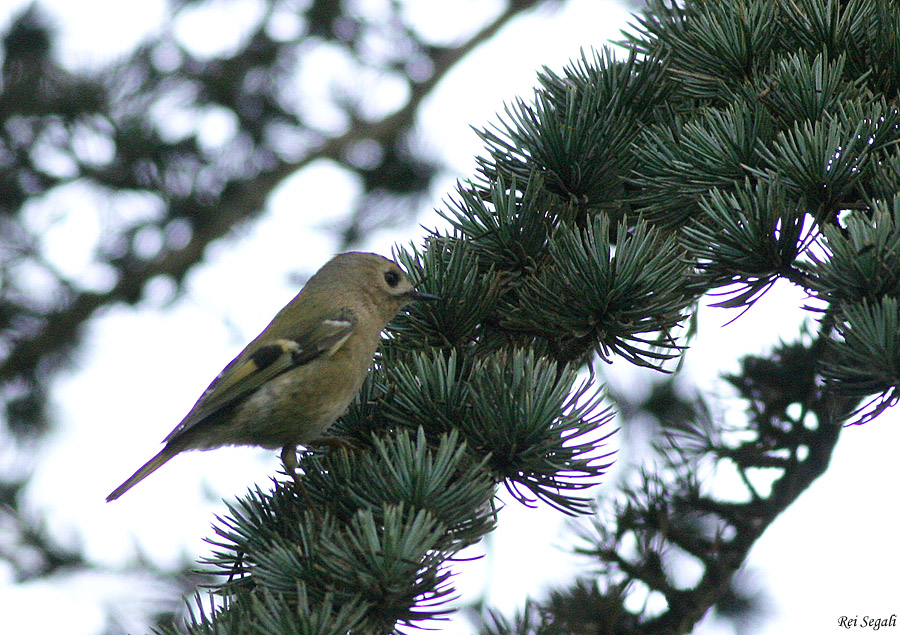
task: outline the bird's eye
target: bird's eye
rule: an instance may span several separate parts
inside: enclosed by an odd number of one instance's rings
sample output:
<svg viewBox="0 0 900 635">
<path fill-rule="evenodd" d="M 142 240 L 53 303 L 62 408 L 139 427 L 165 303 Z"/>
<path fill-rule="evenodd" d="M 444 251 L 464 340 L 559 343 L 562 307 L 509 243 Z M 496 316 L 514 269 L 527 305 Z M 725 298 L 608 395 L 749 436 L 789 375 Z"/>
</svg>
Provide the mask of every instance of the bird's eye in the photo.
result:
<svg viewBox="0 0 900 635">
<path fill-rule="evenodd" d="M 384 279 L 388 286 L 392 288 L 396 287 L 400 281 L 400 275 L 398 272 L 391 270 L 384 272 Z"/>
</svg>

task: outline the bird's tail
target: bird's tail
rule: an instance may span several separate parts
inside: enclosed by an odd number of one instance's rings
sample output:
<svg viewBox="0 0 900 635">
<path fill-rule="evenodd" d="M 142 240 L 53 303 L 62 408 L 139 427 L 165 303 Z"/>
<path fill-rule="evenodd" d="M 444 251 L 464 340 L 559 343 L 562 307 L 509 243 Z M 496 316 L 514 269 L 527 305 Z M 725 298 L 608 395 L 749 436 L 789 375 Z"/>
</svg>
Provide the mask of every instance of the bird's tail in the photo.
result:
<svg viewBox="0 0 900 635">
<path fill-rule="evenodd" d="M 145 478 L 151 474 L 179 452 L 179 450 L 168 445 L 156 455 L 148 461 L 131 476 L 111 493 L 106 497 L 106 501 L 110 502 L 117 499 Z"/>
</svg>

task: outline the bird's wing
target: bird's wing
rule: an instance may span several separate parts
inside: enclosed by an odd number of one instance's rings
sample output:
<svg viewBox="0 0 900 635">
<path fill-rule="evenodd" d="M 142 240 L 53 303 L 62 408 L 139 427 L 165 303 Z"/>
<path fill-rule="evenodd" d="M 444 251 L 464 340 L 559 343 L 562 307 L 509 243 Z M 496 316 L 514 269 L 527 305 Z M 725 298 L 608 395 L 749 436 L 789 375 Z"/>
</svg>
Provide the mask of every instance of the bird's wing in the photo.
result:
<svg viewBox="0 0 900 635">
<path fill-rule="evenodd" d="M 163 441 L 169 442 L 202 421 L 239 401 L 282 373 L 322 356 L 330 357 L 343 345 L 352 333 L 357 323 L 355 316 L 346 311 L 333 318 L 321 320 L 303 332 L 295 339 L 276 339 L 262 343 L 250 356 L 240 355 L 234 360 L 216 377 L 181 423 Z"/>
</svg>

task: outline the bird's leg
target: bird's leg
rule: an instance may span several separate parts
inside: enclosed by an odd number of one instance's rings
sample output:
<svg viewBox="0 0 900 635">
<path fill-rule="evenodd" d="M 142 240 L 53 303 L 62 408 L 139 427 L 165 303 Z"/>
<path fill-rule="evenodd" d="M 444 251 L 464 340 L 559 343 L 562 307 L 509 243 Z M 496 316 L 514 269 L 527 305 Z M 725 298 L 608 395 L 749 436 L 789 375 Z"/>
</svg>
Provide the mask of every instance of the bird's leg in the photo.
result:
<svg viewBox="0 0 900 635">
<path fill-rule="evenodd" d="M 283 446 L 280 456 L 283 464 L 288 474 L 295 475 L 298 464 L 296 452 L 296 446 L 291 444 Z"/>
<path fill-rule="evenodd" d="M 296 446 L 289 443 L 288 445 L 284 446 L 280 456 L 284 467 L 287 473 L 291 476 L 295 484 L 299 489 L 303 487 L 301 480 L 297 472 L 298 464 Z"/>
<path fill-rule="evenodd" d="M 312 509 L 318 516 L 318 513 L 300 477 L 297 472 L 298 465 L 296 447 L 295 445 L 290 444 L 283 447 L 281 454 L 281 459 L 286 471 L 293 478 L 295 489 L 303 499 L 309 509 Z"/>
</svg>

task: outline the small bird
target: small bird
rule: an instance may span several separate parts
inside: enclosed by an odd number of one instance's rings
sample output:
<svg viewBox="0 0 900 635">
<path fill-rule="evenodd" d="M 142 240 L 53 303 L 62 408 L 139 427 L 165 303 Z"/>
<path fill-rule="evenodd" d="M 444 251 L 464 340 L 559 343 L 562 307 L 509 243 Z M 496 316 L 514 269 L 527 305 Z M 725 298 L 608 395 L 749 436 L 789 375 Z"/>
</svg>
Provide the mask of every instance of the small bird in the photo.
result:
<svg viewBox="0 0 900 635">
<path fill-rule="evenodd" d="M 414 300 L 437 300 L 437 296 L 417 291 L 406 273 L 395 262 L 373 253 L 350 252 L 337 255 L 310 278 L 300 292 L 276 315 L 267 327 L 215 378 L 183 420 L 163 441 L 166 446 L 105 499 L 114 501 L 181 451 L 205 450 L 228 445 L 250 445 L 282 449 L 281 458 L 290 473 L 297 467 L 296 446 L 316 441 L 347 408 L 357 394 L 371 366 L 385 326 L 403 306 Z"/>
</svg>

